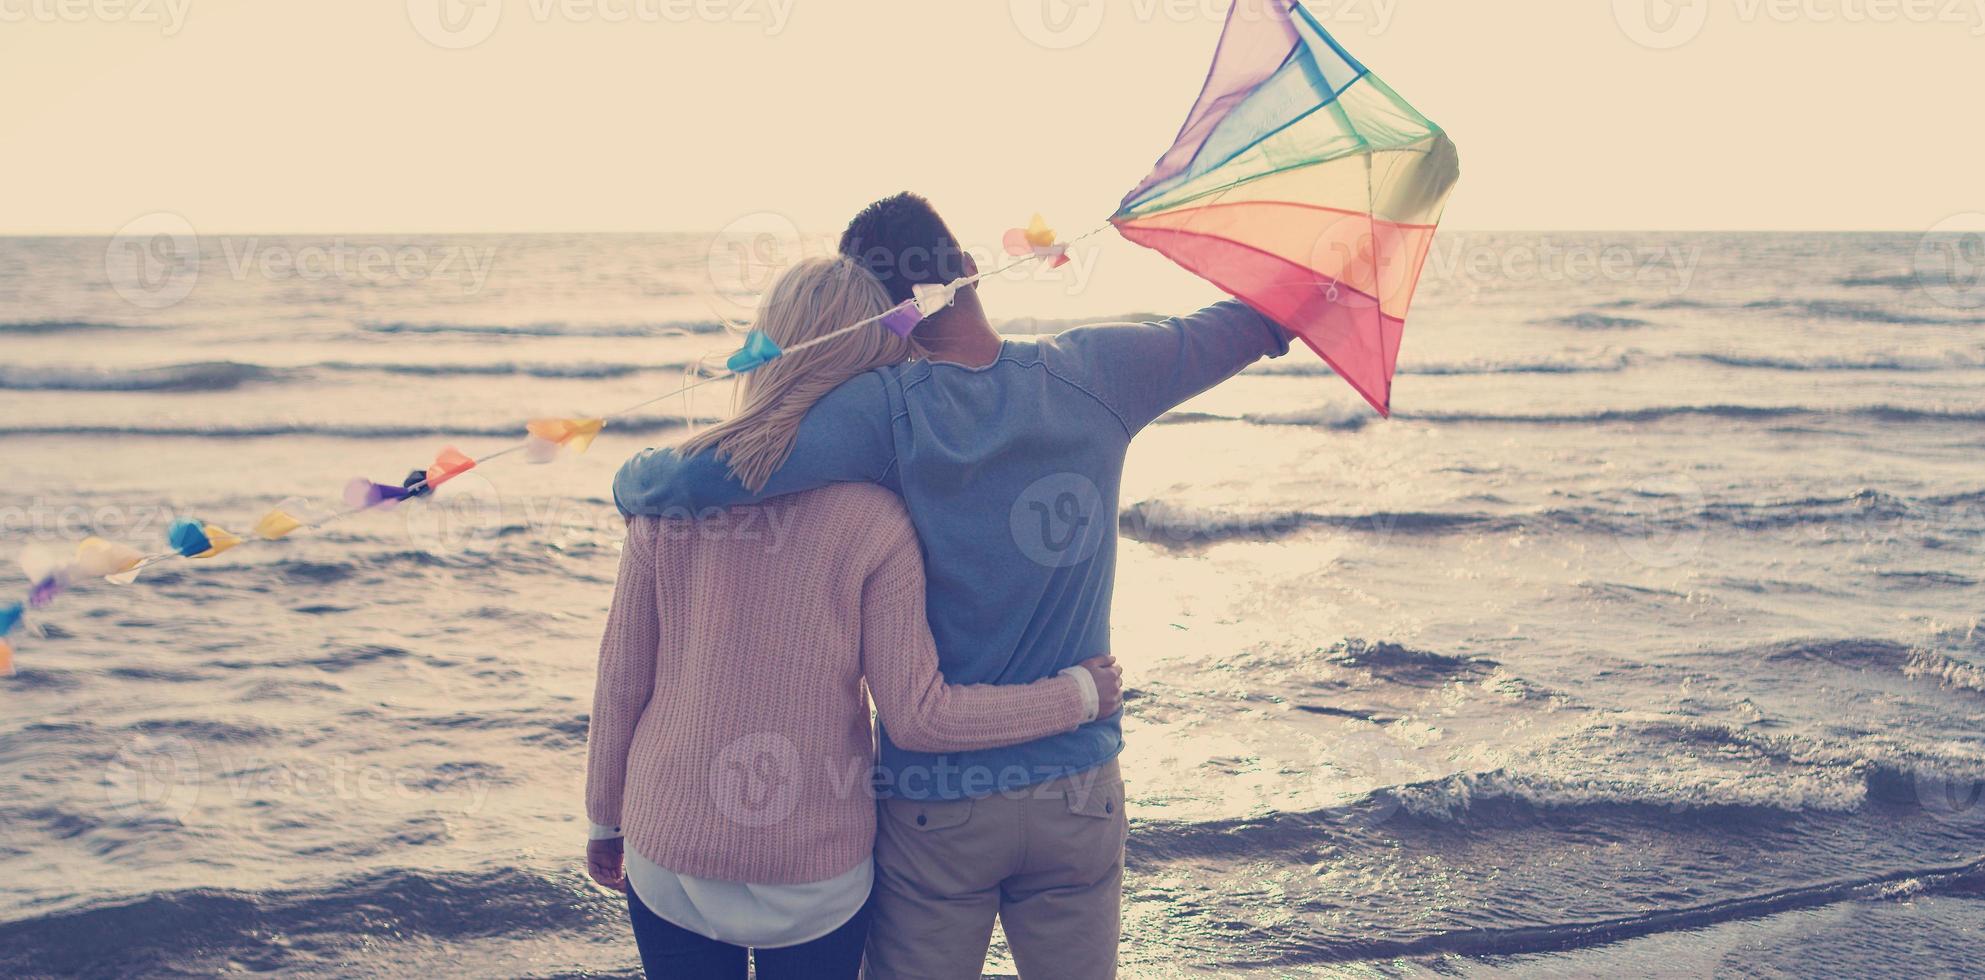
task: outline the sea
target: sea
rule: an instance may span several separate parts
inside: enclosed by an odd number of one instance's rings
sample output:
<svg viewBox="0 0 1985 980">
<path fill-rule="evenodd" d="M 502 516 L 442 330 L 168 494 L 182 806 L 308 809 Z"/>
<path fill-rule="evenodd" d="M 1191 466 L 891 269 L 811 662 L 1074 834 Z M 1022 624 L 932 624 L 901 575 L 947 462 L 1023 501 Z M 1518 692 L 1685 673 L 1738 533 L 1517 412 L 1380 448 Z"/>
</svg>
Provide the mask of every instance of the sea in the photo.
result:
<svg viewBox="0 0 1985 980">
<path fill-rule="evenodd" d="M 1444 232 L 1433 249 L 1405 336 L 1390 419 L 1381 418 L 1307 349 L 1261 364 L 1180 407 L 1136 438 L 1123 485 L 1112 648 L 1127 672 L 1125 773 L 1131 810 L 1121 952 L 1124 977 L 1975 976 L 1985 917 L 1985 239 L 1954 234 Z M 455 479 L 432 498 L 202 560 L 160 563 L 129 586 L 78 583 L 15 632 L 17 675 L 0 681 L 0 973 L 10 977 L 188 975 L 621 977 L 639 975 L 623 905 L 584 877 L 581 787 L 594 664 L 623 530 L 608 485 L 624 456 L 678 439 L 728 409 L 722 381 L 670 396 L 728 354 L 771 272 L 828 242 L 767 217 L 710 234 L 201 235 L 177 215 L 151 215 L 110 237 L 0 239 L 0 562 L 97 536 L 155 551 L 180 517 L 245 532 L 272 506 L 328 514 L 352 477 L 396 483 L 449 446 L 477 456 L 517 442 L 526 418 L 619 412 L 589 451 L 533 466 L 512 454 Z M 1098 234 L 1063 269 L 1014 268 L 979 287 L 994 320 L 1015 336 L 1187 311 L 1219 294 L 1151 253 Z M 1013 973 L 1003 941 L 986 971 Z"/>
</svg>

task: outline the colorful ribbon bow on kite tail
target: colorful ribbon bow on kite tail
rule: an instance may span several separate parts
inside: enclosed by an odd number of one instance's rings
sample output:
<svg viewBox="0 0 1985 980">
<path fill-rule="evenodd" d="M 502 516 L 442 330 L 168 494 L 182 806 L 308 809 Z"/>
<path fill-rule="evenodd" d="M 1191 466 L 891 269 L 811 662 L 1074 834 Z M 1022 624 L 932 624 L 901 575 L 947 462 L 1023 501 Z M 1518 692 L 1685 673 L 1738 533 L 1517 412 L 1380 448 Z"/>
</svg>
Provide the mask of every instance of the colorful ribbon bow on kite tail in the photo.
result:
<svg viewBox="0 0 1985 980">
<path fill-rule="evenodd" d="M 0 676 L 12 674 L 14 651 L 8 636 L 20 628 L 26 611 L 51 604 L 60 594 L 79 581 L 101 578 L 118 585 L 131 584 L 143 569 L 159 562 L 176 559 L 207 560 L 251 542 L 215 523 L 189 518 L 176 520 L 166 529 L 166 550 L 149 555 L 133 547 L 92 536 L 79 543 L 71 556 L 49 547 L 32 547 L 23 552 L 20 563 L 29 581 L 27 601 L 0 604 Z M 479 465 L 480 461 L 449 445 L 440 450 L 427 468 L 412 471 L 400 485 L 376 483 L 362 477 L 351 480 L 342 490 L 346 511 L 309 521 L 296 515 L 303 512 L 293 498 L 267 511 L 252 527 L 254 537 L 263 541 L 281 540 L 302 529 L 426 495 Z M 604 418 L 536 420 L 528 424 L 528 439 L 484 459 L 520 450 L 536 451 L 542 442 L 553 455 L 564 445 L 582 452 L 605 425 Z"/>
<path fill-rule="evenodd" d="M 1207 81 L 1178 136 L 1151 173 L 1126 196 L 1111 221 L 1128 240 L 1152 248 L 1237 297 L 1303 340 L 1382 414 L 1389 414 L 1392 382 L 1408 310 L 1447 198 L 1459 176 L 1458 154 L 1450 139 L 1342 48 L 1301 5 L 1290 0 L 1236 0 L 1229 13 Z"/>
<path fill-rule="evenodd" d="M 1015 256 L 1033 256 L 1042 259 L 1050 270 L 1068 263 L 1067 244 L 1058 242 L 1054 230 L 1048 226 L 1042 216 L 1036 212 L 1026 228 L 1009 229 L 1005 234 L 1003 244 L 1008 254 Z"/>
<path fill-rule="evenodd" d="M 0 606 L 0 676 L 10 676 L 14 675 L 13 649 L 7 637 L 17 629 L 25 612 L 23 604 L 15 602 Z"/>
</svg>

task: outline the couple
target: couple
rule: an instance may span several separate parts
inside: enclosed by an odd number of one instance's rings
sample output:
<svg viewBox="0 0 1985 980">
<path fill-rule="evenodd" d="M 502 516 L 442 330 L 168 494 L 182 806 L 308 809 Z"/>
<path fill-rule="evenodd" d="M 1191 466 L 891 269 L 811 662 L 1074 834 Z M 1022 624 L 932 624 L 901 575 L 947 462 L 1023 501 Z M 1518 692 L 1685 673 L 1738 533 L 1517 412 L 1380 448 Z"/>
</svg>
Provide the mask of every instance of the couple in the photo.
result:
<svg viewBox="0 0 1985 980">
<path fill-rule="evenodd" d="M 673 450 L 646 450 L 622 466 L 613 489 L 631 524 L 602 650 L 588 745 L 589 873 L 604 886 L 626 890 L 641 958 L 650 977 L 744 977 L 752 951 L 761 980 L 865 975 L 882 980 L 978 978 L 997 917 L 1022 978 L 1101 978 L 1115 975 L 1126 820 L 1121 775 L 1120 674 L 1109 654 L 1119 480 L 1130 439 L 1167 410 L 1289 345 L 1289 334 L 1235 301 L 1157 323 L 1088 326 L 1033 340 L 1001 339 L 970 286 L 903 341 L 878 325 L 770 362 L 743 378 L 737 415 Z M 773 285 L 754 324 L 784 349 L 884 312 L 918 286 L 976 275 L 975 263 L 924 199 L 906 193 L 871 204 L 846 228 L 837 258 L 803 261 Z"/>
</svg>

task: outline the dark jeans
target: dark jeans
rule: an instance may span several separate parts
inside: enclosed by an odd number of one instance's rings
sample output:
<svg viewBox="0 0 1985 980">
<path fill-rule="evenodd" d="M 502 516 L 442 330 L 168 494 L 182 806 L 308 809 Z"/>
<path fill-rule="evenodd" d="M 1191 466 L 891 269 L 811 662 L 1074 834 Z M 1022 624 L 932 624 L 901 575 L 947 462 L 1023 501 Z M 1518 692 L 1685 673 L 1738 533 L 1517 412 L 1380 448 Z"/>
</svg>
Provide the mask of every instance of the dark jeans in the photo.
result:
<svg viewBox="0 0 1985 980">
<path fill-rule="evenodd" d="M 794 946 L 754 950 L 713 940 L 670 923 L 646 907 L 630 889 L 628 895 L 629 913 L 646 975 L 653 980 L 688 978 L 692 980 L 746 980 L 748 955 L 755 956 L 757 980 L 857 980 L 869 925 L 870 907 L 866 904 L 852 919 L 824 937 Z"/>
</svg>

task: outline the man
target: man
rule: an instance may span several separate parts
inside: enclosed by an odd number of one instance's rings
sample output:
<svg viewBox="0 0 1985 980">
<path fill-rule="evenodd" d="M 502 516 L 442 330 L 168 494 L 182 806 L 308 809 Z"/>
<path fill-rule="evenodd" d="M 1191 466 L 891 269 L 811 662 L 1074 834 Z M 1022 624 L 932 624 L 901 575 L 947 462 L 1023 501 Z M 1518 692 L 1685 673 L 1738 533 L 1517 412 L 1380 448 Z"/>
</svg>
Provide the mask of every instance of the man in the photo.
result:
<svg viewBox="0 0 1985 980">
<path fill-rule="evenodd" d="M 1037 340 L 1004 340 L 993 330 L 974 287 L 966 287 L 951 306 L 923 320 L 914 335 L 928 359 L 857 376 L 819 401 L 803 421 L 792 455 L 758 494 L 747 493 L 720 459 L 648 449 L 623 465 L 614 487 L 620 509 L 638 514 L 695 512 L 844 482 L 876 482 L 902 495 L 926 553 L 928 612 L 947 682 L 1029 683 L 1108 650 L 1120 476 L 1130 438 L 1163 413 L 1264 357 L 1287 352 L 1288 335 L 1240 303 L 1228 302 L 1161 323 L 1092 326 Z M 1111 977 L 1116 963 L 1126 820 L 1117 757 L 1122 745 L 1119 713 L 1070 732 L 1005 749 L 938 755 L 907 751 L 881 739 L 874 917 L 867 958 L 871 977 L 934 980 L 979 977 L 996 916 L 1003 923 L 1017 967 L 1027 979 Z M 898 303 L 919 283 L 944 284 L 977 270 L 927 201 L 904 193 L 872 204 L 851 222 L 840 249 L 875 273 Z"/>
</svg>

